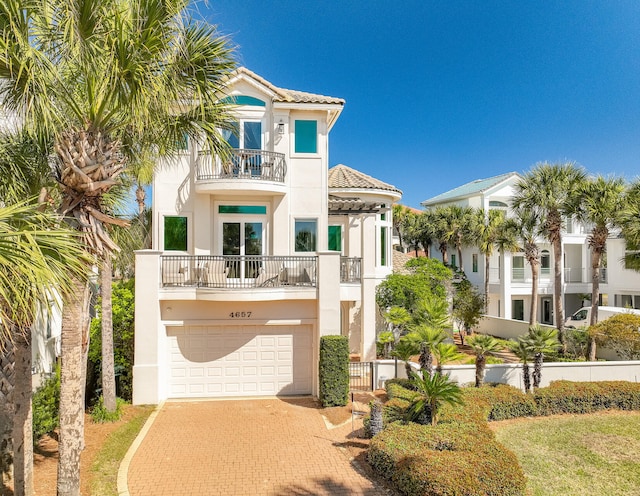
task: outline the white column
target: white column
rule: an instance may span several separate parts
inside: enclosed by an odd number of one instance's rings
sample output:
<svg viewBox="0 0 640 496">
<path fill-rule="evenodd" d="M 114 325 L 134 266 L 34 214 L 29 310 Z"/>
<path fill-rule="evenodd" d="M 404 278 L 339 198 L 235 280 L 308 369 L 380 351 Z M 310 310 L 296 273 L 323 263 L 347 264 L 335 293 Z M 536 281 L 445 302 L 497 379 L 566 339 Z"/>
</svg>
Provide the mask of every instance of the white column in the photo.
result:
<svg viewBox="0 0 640 496">
<path fill-rule="evenodd" d="M 500 275 L 501 282 L 500 287 L 501 311 L 500 317 L 507 319 L 512 319 L 512 292 L 511 288 L 512 282 L 512 253 L 505 253 L 500 255 L 503 262 L 501 266 L 502 273 Z"/>
<path fill-rule="evenodd" d="M 136 252 L 135 265 L 136 269 L 135 288 L 135 356 L 133 370 L 133 404 L 157 404 L 162 400 L 161 393 L 160 369 L 161 355 L 161 335 L 164 331 L 161 321 L 158 294 L 160 282 L 160 251 L 142 250 Z"/>
<path fill-rule="evenodd" d="M 361 217 L 362 272 L 361 317 L 361 361 L 368 361 L 374 360 L 376 356 L 376 314 L 375 289 L 379 281 L 376 272 L 377 259 L 378 234 L 376 231 L 376 216 L 374 214 Z M 388 256 L 392 256 L 389 252 Z"/>
<path fill-rule="evenodd" d="M 337 335 L 341 334 L 340 305 L 340 253 L 335 251 L 318 252 L 318 310 L 317 319 L 319 336 L 330 335 Z"/>
</svg>

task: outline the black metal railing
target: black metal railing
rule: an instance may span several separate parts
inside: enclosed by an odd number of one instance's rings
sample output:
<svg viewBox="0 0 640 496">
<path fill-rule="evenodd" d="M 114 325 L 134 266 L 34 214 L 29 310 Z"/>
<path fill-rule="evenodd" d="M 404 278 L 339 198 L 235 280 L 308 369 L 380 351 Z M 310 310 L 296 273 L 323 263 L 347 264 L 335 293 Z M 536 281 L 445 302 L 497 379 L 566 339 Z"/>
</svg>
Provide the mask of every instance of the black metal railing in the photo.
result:
<svg viewBox="0 0 640 496">
<path fill-rule="evenodd" d="M 370 391 L 374 390 L 374 362 L 349 362 L 350 386 L 350 390 L 355 390 Z"/>
<path fill-rule="evenodd" d="M 341 257 L 340 262 L 340 283 L 361 283 L 362 277 L 361 272 L 362 260 L 361 258 L 347 257 Z"/>
<path fill-rule="evenodd" d="M 196 168 L 196 179 L 201 181 L 234 178 L 284 182 L 286 174 L 286 164 L 284 154 L 265 150 L 233 149 L 229 159 L 224 163 L 217 157 L 212 157 L 211 153 L 207 150 L 199 152 Z"/>
<path fill-rule="evenodd" d="M 304 286 L 309 287 L 317 287 L 317 256 L 226 256 L 206 255 L 196 256 L 174 255 L 161 255 L 161 287 L 186 287 L 235 289 Z"/>
</svg>

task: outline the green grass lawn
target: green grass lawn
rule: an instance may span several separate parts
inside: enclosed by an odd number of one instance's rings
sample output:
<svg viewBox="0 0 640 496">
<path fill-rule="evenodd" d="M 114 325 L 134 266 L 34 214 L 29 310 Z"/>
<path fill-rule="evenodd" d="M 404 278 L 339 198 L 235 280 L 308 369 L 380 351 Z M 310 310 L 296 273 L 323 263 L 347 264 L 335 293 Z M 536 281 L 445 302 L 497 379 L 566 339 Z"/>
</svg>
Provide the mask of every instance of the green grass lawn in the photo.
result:
<svg viewBox="0 0 640 496">
<path fill-rule="evenodd" d="M 516 454 L 528 479 L 528 489 L 532 495 L 584 496 L 589 495 L 640 495 L 640 412 L 605 412 L 600 414 L 563 416 L 550 418 L 524 419 L 493 424 L 498 440 Z"/>
</svg>

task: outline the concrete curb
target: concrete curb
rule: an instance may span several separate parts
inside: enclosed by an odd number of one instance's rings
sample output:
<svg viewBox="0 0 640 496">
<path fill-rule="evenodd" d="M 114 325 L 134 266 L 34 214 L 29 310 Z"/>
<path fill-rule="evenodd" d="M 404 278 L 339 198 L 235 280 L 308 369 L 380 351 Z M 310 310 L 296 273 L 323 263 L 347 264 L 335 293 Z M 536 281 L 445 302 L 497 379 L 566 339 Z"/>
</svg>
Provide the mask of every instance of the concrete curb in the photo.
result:
<svg viewBox="0 0 640 496">
<path fill-rule="evenodd" d="M 118 470 L 117 481 L 117 486 L 118 496 L 130 496 L 128 488 L 128 472 L 130 464 L 137 450 L 151 427 L 164 404 L 163 402 L 158 404 L 147 420 L 128 450 L 121 463 Z"/>
</svg>

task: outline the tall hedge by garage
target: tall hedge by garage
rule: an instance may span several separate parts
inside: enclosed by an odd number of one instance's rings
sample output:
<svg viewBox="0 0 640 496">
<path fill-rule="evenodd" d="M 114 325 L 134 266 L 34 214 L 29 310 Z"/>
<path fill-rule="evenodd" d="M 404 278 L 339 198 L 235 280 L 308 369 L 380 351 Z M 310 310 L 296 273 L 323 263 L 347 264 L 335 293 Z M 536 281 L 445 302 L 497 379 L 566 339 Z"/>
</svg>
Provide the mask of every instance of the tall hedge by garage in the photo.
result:
<svg viewBox="0 0 640 496">
<path fill-rule="evenodd" d="M 340 406 L 344 406 L 348 403 L 349 380 L 349 358 L 348 337 L 339 335 L 321 336 L 320 343 L 319 372 L 320 390 L 320 399 L 324 407 Z"/>
</svg>

